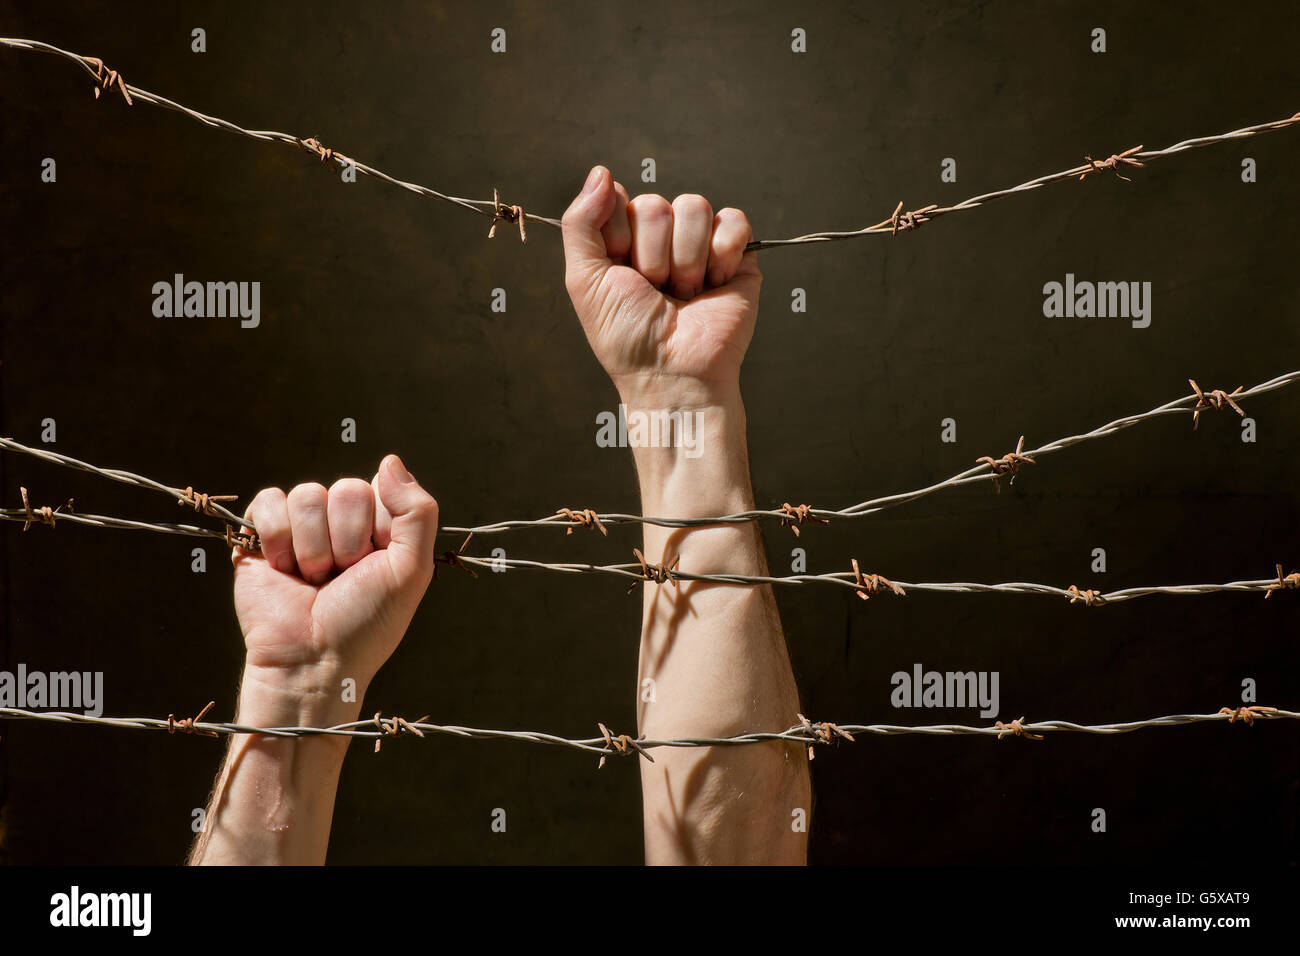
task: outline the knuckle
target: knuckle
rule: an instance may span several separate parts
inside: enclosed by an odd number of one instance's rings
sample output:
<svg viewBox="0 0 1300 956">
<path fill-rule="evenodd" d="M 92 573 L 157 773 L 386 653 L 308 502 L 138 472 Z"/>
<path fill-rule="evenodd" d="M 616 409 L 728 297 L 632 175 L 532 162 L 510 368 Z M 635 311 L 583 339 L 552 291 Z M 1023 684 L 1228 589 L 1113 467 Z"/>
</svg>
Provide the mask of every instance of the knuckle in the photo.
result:
<svg viewBox="0 0 1300 956">
<path fill-rule="evenodd" d="M 642 220 L 660 220 L 672 218 L 672 206 L 665 198 L 658 194 L 642 194 L 631 200 L 630 206 L 636 217 Z"/>
<path fill-rule="evenodd" d="M 324 486 L 315 482 L 298 484 L 288 493 L 287 500 L 296 507 L 313 506 L 324 502 L 328 498 L 328 493 Z"/>
</svg>

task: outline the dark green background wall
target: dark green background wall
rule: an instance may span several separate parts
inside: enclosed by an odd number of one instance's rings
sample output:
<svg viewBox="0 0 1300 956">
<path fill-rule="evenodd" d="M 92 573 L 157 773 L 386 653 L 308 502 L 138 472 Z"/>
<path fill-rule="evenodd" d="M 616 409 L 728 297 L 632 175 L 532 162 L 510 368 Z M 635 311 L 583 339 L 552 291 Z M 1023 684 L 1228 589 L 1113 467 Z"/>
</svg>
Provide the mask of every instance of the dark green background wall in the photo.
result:
<svg viewBox="0 0 1300 956">
<path fill-rule="evenodd" d="M 695 192 L 748 211 L 761 238 L 859 226 L 931 201 L 946 203 L 1139 144 L 1155 146 L 1290 115 L 1300 106 L 1293 3 L 784 4 L 266 3 L 0 3 L 0 30 L 101 57 L 131 82 L 244 125 L 309 135 L 394 174 L 472 198 L 502 194 L 557 217 L 596 161 L 632 184 L 646 155 L 657 159 L 660 193 Z M 399 451 L 454 525 L 544 515 L 562 506 L 639 510 L 630 456 L 594 445 L 594 416 L 618 400 L 586 345 L 563 288 L 559 234 L 543 227 L 486 241 L 486 221 L 369 180 L 346 186 L 303 153 L 223 135 L 169 112 L 100 99 L 76 67 L 49 56 L 0 50 L 0 432 L 36 444 L 42 418 L 58 420 L 58 451 L 216 493 L 371 473 L 384 452 Z M 762 252 L 764 303 L 743 376 L 759 505 L 805 501 L 832 508 L 928 483 L 1013 446 L 1075 433 L 1185 394 L 1189 375 L 1212 388 L 1253 384 L 1298 366 L 1295 279 L 1300 132 L 1289 131 L 1167 159 L 1132 176 L 1060 185 L 939 222 L 906 237 Z M 1296 861 L 1300 731 L 1215 724 L 1102 739 L 869 739 L 818 754 L 811 858 L 818 863 Z M 845 570 L 851 558 L 900 581 L 1028 581 L 1101 587 L 1256 579 L 1297 564 L 1300 391 L 1250 401 L 1259 441 L 1243 445 L 1235 415 L 1160 420 L 1043 460 L 1000 495 L 983 485 L 803 534 L 811 570 Z M 1003 717 L 1121 720 L 1237 705 L 1241 679 L 1256 678 L 1262 704 L 1300 704 L 1295 597 L 1153 598 L 1094 611 L 1039 597 L 921 596 L 865 602 L 828 586 L 778 592 L 806 714 L 843 722 L 984 722 L 970 712 L 891 709 L 889 674 L 919 661 L 929 668 L 1000 670 Z M 189 571 L 192 540 L 121 532 L 3 526 L 5 666 L 104 671 L 109 715 L 190 714 L 215 697 L 214 717 L 231 718 L 242 652 L 222 549 L 211 547 L 206 575 Z M 588 735 L 597 721 L 632 728 L 640 600 L 611 579 L 518 573 L 440 579 L 364 707 L 451 723 Z M 642 858 L 636 765 L 525 744 L 436 740 L 349 752 L 329 855 L 334 863 L 639 863 Z M 6 722 L 1 735 L 6 860 L 17 863 L 178 862 L 224 746 L 198 738 Z M 2 501 L 75 499 L 84 511 L 183 521 L 164 498 L 4 455 Z M 1041 287 L 1067 274 L 1154 283 L 1153 324 L 1043 318 Z M 174 275 L 262 282 L 262 323 L 153 318 L 151 285 Z M 607 538 L 539 530 L 498 539 L 513 557 L 623 562 L 640 534 L 622 527 Z M 794 538 L 768 525 L 770 561 L 785 574 Z M 1109 573 L 1089 574 L 1092 548 L 1107 548 Z M 1089 832 L 1091 808 L 1108 809 L 1109 833 Z M 509 53 L 488 52 L 494 26 L 508 29 Z M 508 834 L 490 833 L 491 808 L 508 809 Z M 788 51 L 793 26 L 808 30 L 808 54 Z M 940 443 L 939 421 L 957 418 L 959 443 Z M 943 157 L 958 159 L 958 183 L 938 182 Z M 1109 53 L 1088 51 L 1093 27 L 1108 30 Z M 45 156 L 58 159 L 58 184 L 38 181 Z M 339 442 L 342 417 L 358 421 L 357 444 Z M 208 53 L 190 53 L 192 27 L 207 29 Z M 1245 156 L 1258 160 L 1259 183 L 1239 181 Z M 492 288 L 507 289 L 509 312 L 489 311 Z M 808 313 L 790 312 L 793 287 L 807 289 Z"/>
</svg>

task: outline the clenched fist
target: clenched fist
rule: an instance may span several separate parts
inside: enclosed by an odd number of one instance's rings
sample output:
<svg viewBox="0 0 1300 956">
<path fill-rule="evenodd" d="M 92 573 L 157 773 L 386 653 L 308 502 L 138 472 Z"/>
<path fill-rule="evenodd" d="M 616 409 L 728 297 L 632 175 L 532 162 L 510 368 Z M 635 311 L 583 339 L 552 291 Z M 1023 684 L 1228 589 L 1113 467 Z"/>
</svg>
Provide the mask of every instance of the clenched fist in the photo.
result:
<svg viewBox="0 0 1300 956">
<path fill-rule="evenodd" d="M 594 352 L 629 404 L 679 408 L 723 404 L 738 395 L 739 369 L 755 327 L 761 282 L 756 253 L 744 251 L 752 232 L 745 213 L 728 207 L 715 214 L 705 198 L 688 193 L 670 203 L 659 195 L 647 194 L 632 199 L 604 166 L 595 166 L 563 217 L 567 289 Z"/>
<path fill-rule="evenodd" d="M 318 484 L 300 484 L 286 494 L 276 487 L 262 490 L 247 509 L 261 539 L 261 556 L 235 549 L 235 606 L 247 647 L 247 666 L 263 684 L 282 676 L 295 687 L 310 686 L 323 692 L 350 676 L 362 690 L 398 645 L 432 577 L 439 505 L 407 471 L 396 454 L 385 457 L 372 481 L 342 479 L 328 489 Z"/>
</svg>

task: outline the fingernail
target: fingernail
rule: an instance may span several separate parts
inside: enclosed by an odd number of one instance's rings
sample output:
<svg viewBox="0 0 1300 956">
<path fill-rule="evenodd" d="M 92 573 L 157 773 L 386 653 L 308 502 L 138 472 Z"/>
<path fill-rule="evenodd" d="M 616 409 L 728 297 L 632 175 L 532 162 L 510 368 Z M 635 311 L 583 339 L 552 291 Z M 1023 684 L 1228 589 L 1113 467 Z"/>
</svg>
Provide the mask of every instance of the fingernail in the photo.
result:
<svg viewBox="0 0 1300 956">
<path fill-rule="evenodd" d="M 277 556 L 275 560 L 274 565 L 278 571 L 288 574 L 292 573 L 294 569 L 294 560 L 292 554 L 285 552 Z"/>
<path fill-rule="evenodd" d="M 582 191 L 584 195 L 592 192 L 596 187 L 600 180 L 602 171 L 602 167 L 596 166 L 590 172 Z"/>
<path fill-rule="evenodd" d="M 410 483 L 414 482 L 414 478 L 404 466 L 400 459 L 395 454 L 390 459 L 389 466 L 390 474 L 401 483 Z"/>
</svg>

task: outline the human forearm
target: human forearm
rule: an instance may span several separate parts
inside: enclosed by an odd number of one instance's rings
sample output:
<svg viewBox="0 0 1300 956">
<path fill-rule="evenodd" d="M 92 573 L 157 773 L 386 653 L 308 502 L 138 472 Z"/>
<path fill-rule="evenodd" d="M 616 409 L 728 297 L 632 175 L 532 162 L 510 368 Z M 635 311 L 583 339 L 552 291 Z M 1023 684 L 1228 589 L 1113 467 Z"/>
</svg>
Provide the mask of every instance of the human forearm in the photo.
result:
<svg viewBox="0 0 1300 956">
<path fill-rule="evenodd" d="M 647 737 L 727 736 L 745 732 L 787 729 L 798 710 L 797 692 L 771 586 L 744 587 L 693 582 L 645 586 L 639 684 L 653 680 L 654 700 L 640 702 L 640 732 Z M 805 834 L 791 831 L 792 810 L 808 808 L 810 790 L 806 759 L 798 745 L 772 744 L 656 751 L 655 764 L 643 764 L 647 858 L 651 862 L 803 862 Z M 745 414 L 738 392 L 716 404 L 687 409 L 696 416 L 697 457 L 690 457 L 679 447 L 640 447 L 635 454 L 646 515 L 692 519 L 753 509 L 745 436 Z M 768 573 L 761 540 L 753 522 L 678 529 L 645 526 L 646 560 L 679 564 L 683 570 L 760 575 Z"/>
<path fill-rule="evenodd" d="M 278 864 L 313 865 L 324 863 L 338 781 L 349 738 L 324 736 L 289 738 L 233 736 L 206 815 L 206 826 L 195 843 L 188 862 L 198 865 L 227 864 L 254 865 Z M 245 669 L 236 721 L 249 726 L 332 726 L 358 719 L 360 704 L 341 701 L 340 681 L 325 677 L 318 668 L 307 673 L 250 666 Z M 365 689 L 358 688 L 358 701 Z"/>
</svg>

